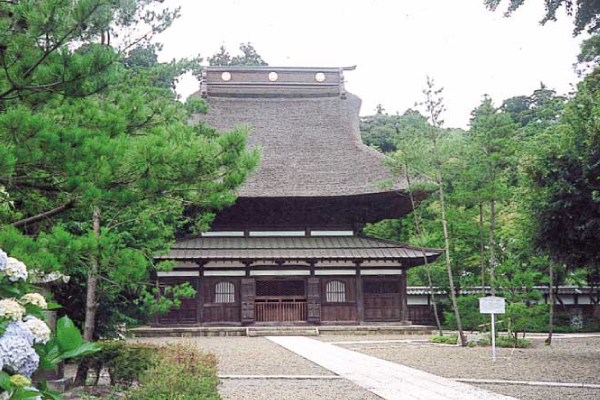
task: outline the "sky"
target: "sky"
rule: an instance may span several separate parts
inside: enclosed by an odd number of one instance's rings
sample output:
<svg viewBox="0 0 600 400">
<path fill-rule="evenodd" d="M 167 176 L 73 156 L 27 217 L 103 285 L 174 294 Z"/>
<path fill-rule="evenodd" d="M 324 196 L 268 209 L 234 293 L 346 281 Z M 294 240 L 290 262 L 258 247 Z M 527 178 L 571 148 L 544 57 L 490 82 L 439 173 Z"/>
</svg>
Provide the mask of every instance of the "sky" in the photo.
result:
<svg viewBox="0 0 600 400">
<path fill-rule="evenodd" d="M 557 22 L 538 25 L 544 14 L 543 0 L 530 0 L 510 18 L 505 18 L 501 10 L 492 13 L 484 8 L 484 0 L 304 0 L 299 1 L 271 0 L 168 0 L 167 6 L 181 6 L 181 17 L 156 39 L 165 45 L 160 56 L 162 61 L 199 55 L 206 58 L 214 54 L 222 44 L 235 56 L 241 42 L 250 42 L 271 66 L 307 66 L 328 67 L 357 66 L 357 70 L 345 73 L 346 89 L 363 99 L 361 115 L 372 115 L 377 104 L 382 104 L 388 114 L 401 113 L 423 99 L 422 91 L 428 74 L 444 89 L 446 126 L 467 128 L 471 111 L 479 104 L 484 94 L 489 94 L 497 105 L 510 96 L 531 94 L 542 83 L 566 95 L 578 80 L 573 68 L 583 36 L 572 38 L 573 25 L 570 17 L 560 14 Z M 190 76 L 182 80 L 177 90 L 184 98 L 199 89 L 199 83 Z"/>
</svg>

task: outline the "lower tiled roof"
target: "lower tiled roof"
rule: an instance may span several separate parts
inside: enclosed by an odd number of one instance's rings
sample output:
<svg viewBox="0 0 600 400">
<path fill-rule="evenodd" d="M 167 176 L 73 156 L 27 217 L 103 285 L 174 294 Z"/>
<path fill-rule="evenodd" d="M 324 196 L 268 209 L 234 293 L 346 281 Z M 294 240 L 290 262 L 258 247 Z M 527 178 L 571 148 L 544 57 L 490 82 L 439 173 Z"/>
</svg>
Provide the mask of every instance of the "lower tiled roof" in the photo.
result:
<svg viewBox="0 0 600 400">
<path fill-rule="evenodd" d="M 431 263 L 443 252 L 437 249 L 423 249 L 396 242 L 368 237 L 350 236 L 332 236 L 330 237 L 200 237 L 177 241 L 168 254 L 156 257 L 157 259 L 180 260 L 389 260 L 411 260 L 411 265 L 419 265 L 423 263 L 423 251 Z"/>
<path fill-rule="evenodd" d="M 570 285 L 564 285 L 558 287 L 558 293 L 563 294 L 587 294 L 593 291 L 590 287 L 584 286 L 583 287 Z M 427 295 L 431 294 L 431 290 L 429 287 L 419 286 L 409 286 L 407 290 L 409 295 Z M 482 293 L 481 287 L 469 287 L 460 289 L 460 294 L 465 295 L 478 294 Z M 535 286 L 532 288 L 545 294 L 549 294 L 549 288 L 546 286 Z M 435 295 L 444 295 L 448 293 L 445 290 L 435 287 Z M 491 294 L 491 287 L 487 286 L 485 288 L 485 294 L 487 295 Z M 496 290 L 501 296 L 503 291 L 501 287 Z"/>
</svg>

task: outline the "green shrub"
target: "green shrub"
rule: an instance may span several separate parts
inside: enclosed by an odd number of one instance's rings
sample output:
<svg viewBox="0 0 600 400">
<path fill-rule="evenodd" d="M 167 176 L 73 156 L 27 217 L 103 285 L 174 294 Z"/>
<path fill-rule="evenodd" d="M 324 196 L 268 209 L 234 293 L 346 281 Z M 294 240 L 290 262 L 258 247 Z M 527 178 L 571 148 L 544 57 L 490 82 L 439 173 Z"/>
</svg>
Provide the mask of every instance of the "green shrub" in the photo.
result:
<svg viewBox="0 0 600 400">
<path fill-rule="evenodd" d="M 219 396 L 217 391 L 218 379 L 216 373 L 216 357 L 200 352 L 195 346 L 173 345 L 160 348 L 155 355 L 157 362 L 142 376 L 138 387 L 131 390 L 125 397 L 129 400 L 218 400 Z"/>
<path fill-rule="evenodd" d="M 435 336 L 429 340 L 433 343 L 448 344 L 456 344 L 458 339 L 458 335 L 451 335 L 447 336 Z"/>
<path fill-rule="evenodd" d="M 142 344 L 128 343 L 124 341 L 106 341 L 102 342 L 102 350 L 84 361 L 88 364 L 90 368 L 96 371 L 96 377 L 95 384 L 97 384 L 101 370 L 105 367 L 108 369 L 111 385 L 131 385 L 134 381 L 139 381 L 142 375 L 150 368 L 154 365 L 155 361 L 154 353 L 157 351 L 158 347 Z"/>
<path fill-rule="evenodd" d="M 505 329 L 516 338 L 519 333 L 532 332 L 538 332 L 547 326 L 548 318 L 547 307 L 546 305 L 515 303 L 507 303 L 506 310 L 506 314 L 497 317 L 501 318 L 502 322 L 498 324 L 498 329 Z"/>
<path fill-rule="evenodd" d="M 465 295 L 457 297 L 457 303 L 459 310 L 463 329 L 469 331 L 473 331 L 482 329 L 478 326 L 489 322 L 489 315 L 479 313 L 479 297 L 483 296 L 480 294 L 475 294 L 473 295 Z M 450 306 L 444 313 L 444 319 L 446 322 L 446 327 L 451 330 L 457 330 L 456 320 L 453 309 Z"/>
<path fill-rule="evenodd" d="M 524 339 L 519 339 L 515 340 L 513 336 L 506 336 L 502 335 L 496 337 L 496 346 L 504 348 L 526 348 L 531 346 L 531 341 Z M 491 338 L 489 339 L 485 339 L 478 341 L 478 345 L 491 346 Z"/>
</svg>

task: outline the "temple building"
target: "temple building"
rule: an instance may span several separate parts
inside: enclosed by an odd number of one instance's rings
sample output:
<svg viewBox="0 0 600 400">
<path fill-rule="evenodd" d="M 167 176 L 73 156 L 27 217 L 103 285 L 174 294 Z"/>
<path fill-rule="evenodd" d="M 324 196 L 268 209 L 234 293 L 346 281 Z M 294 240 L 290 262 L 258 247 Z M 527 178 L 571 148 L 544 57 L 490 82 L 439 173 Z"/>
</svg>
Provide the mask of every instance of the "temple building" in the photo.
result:
<svg viewBox="0 0 600 400">
<path fill-rule="evenodd" d="M 392 322 L 409 325 L 406 278 L 407 269 L 424 263 L 424 256 L 432 263 L 440 254 L 440 250 L 415 248 L 402 243 L 365 236 L 362 231 L 365 224 L 402 216 L 412 211 L 406 179 L 392 174 L 384 155 L 362 144 L 359 129 L 360 99 L 344 89 L 344 72 L 350 68 L 207 67 L 204 71 L 200 91 L 196 95 L 204 97 L 211 106 L 207 114 L 198 116 L 209 125 L 225 131 L 240 125 L 250 126 L 249 146 L 260 146 L 262 158 L 260 167 L 239 190 L 236 202 L 217 216 L 210 231 L 196 237 L 178 240 L 169 253 L 156 259 L 177 261 L 173 271 L 158 273 L 159 285 L 171 285 L 188 281 L 197 291 L 196 297 L 183 301 L 181 307 L 156 318 L 155 325 L 354 324 Z M 416 192 L 415 196 L 420 199 L 428 193 Z"/>
</svg>

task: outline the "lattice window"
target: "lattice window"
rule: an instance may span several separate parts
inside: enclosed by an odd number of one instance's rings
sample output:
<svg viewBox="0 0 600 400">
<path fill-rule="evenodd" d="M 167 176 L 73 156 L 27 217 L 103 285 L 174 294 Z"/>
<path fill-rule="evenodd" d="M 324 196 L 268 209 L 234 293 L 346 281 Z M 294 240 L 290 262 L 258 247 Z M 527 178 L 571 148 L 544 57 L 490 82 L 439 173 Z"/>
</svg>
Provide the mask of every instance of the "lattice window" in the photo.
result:
<svg viewBox="0 0 600 400">
<path fill-rule="evenodd" d="M 233 283 L 229 282 L 220 282 L 215 285 L 215 303 L 235 303 L 235 287 Z"/>
<path fill-rule="evenodd" d="M 346 302 L 346 283 L 339 281 L 329 281 L 326 286 L 326 302 Z"/>
<path fill-rule="evenodd" d="M 292 296 L 305 296 L 305 282 L 302 280 L 258 280 L 256 283 L 256 296 L 263 297 Z"/>
<path fill-rule="evenodd" d="M 395 294 L 399 293 L 399 283 L 395 281 L 371 281 L 369 282 L 365 281 L 363 286 L 365 294 Z"/>
</svg>

